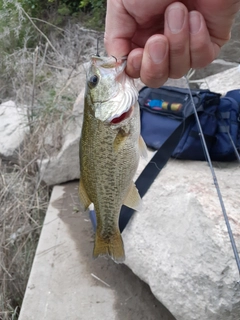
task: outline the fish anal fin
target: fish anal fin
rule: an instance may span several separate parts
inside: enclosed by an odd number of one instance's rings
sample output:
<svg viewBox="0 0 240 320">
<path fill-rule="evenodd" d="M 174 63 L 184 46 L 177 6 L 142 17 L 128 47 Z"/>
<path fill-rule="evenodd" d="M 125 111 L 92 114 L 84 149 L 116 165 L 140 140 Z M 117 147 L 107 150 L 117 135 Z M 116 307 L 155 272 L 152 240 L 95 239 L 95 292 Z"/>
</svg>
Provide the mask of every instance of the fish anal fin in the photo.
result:
<svg viewBox="0 0 240 320">
<path fill-rule="evenodd" d="M 102 237 L 101 232 L 97 229 L 95 237 L 95 243 L 93 253 L 93 257 L 96 258 L 99 256 L 108 256 L 112 258 L 116 263 L 122 263 L 125 259 L 124 247 L 121 235 L 119 230 L 117 230 L 114 234 L 107 237 Z"/>
<path fill-rule="evenodd" d="M 147 146 L 146 145 L 141 135 L 139 137 L 139 145 L 140 155 L 146 159 L 148 158 Z"/>
<path fill-rule="evenodd" d="M 125 205 L 135 210 L 140 210 L 142 207 L 142 200 L 136 187 L 134 183 L 132 181 L 132 183 L 127 194 L 125 199 L 123 203 Z"/>
<path fill-rule="evenodd" d="M 80 178 L 79 189 L 79 193 L 80 203 L 83 207 L 84 210 L 86 210 L 92 202 L 91 201 L 88 196 L 83 183 L 81 179 Z"/>
</svg>

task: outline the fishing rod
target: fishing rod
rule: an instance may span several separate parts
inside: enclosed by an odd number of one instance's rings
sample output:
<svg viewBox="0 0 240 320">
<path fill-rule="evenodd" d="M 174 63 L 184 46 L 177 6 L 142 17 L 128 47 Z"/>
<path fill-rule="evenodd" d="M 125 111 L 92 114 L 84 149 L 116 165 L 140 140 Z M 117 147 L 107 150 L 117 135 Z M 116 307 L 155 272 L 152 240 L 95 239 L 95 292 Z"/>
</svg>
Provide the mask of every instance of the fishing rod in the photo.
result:
<svg viewBox="0 0 240 320">
<path fill-rule="evenodd" d="M 232 247 L 234 255 L 240 276 L 240 260 L 237 248 L 232 231 L 226 210 L 223 199 L 215 172 L 212 163 L 208 150 L 204 136 L 201 125 L 196 108 L 193 98 L 189 83 L 188 77 L 186 76 L 185 75 L 185 79 L 187 83 L 191 101 L 196 121 L 198 126 L 199 132 L 200 137 L 207 161 L 209 165 L 213 180 L 218 196 L 224 218 Z"/>
</svg>

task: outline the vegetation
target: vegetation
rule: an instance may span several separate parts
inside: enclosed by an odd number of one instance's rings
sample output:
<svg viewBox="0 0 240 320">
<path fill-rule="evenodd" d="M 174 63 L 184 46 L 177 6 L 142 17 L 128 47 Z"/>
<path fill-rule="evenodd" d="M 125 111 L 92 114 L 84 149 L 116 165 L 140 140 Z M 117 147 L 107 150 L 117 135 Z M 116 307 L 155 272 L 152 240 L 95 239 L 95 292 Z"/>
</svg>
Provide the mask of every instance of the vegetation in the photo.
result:
<svg viewBox="0 0 240 320">
<path fill-rule="evenodd" d="M 29 129 L 29 133 L 16 159 L 10 162 L 0 158 L 0 303 L 0 320 L 14 320 L 18 318 L 28 278 L 48 203 L 51 191 L 41 180 L 38 170 L 37 161 L 49 156 L 49 151 L 44 146 L 44 136 L 50 125 L 54 135 L 61 138 L 63 127 L 70 121 L 75 121 L 72 109 L 74 102 L 85 83 L 85 75 L 81 65 L 89 59 L 89 55 L 95 53 L 96 43 L 96 38 L 103 37 L 102 33 L 88 30 L 78 21 L 88 14 L 88 22 L 103 16 L 105 1 L 83 1 L 51 0 L 38 1 L 32 0 L 0 0 L 0 102 L 13 99 L 27 116 L 26 125 Z M 99 29 L 99 19 L 96 25 L 90 25 Z"/>
</svg>

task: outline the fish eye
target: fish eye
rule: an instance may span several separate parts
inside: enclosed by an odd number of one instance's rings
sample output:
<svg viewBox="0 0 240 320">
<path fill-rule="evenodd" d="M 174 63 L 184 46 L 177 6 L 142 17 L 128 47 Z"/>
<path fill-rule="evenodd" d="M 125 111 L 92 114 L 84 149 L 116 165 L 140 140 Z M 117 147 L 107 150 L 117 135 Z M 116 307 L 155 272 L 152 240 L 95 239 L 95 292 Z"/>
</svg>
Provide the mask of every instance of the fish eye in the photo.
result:
<svg viewBox="0 0 240 320">
<path fill-rule="evenodd" d="M 92 88 L 96 87 L 97 83 L 98 85 L 99 77 L 96 75 L 92 75 L 94 76 L 91 76 L 88 82 L 88 83 L 91 89 Z"/>
</svg>

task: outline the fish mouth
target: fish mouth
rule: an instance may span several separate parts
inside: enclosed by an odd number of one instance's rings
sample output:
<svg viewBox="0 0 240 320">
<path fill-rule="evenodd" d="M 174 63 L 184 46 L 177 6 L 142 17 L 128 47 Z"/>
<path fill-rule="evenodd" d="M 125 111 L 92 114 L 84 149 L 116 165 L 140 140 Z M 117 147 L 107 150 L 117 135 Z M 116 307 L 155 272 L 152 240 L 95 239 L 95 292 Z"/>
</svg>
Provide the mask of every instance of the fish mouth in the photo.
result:
<svg viewBox="0 0 240 320">
<path fill-rule="evenodd" d="M 134 106 L 132 106 L 129 108 L 130 109 L 124 112 L 119 116 L 113 118 L 110 122 L 112 124 L 118 124 L 126 119 L 130 117 L 133 111 Z"/>
<path fill-rule="evenodd" d="M 127 56 L 119 57 L 111 56 L 107 57 L 103 57 L 95 55 L 92 55 L 91 58 L 92 63 L 95 65 L 96 65 L 108 68 L 113 67 L 120 67 L 121 65 L 120 72 L 125 69 L 127 62 Z"/>
</svg>

